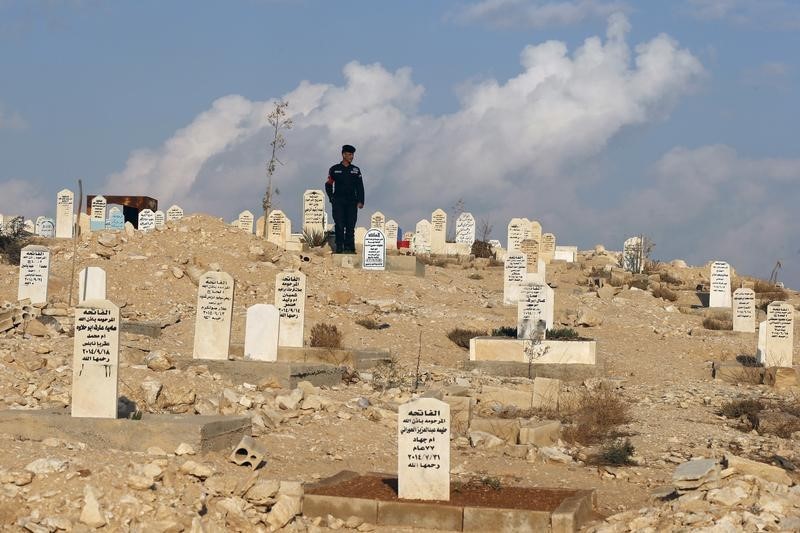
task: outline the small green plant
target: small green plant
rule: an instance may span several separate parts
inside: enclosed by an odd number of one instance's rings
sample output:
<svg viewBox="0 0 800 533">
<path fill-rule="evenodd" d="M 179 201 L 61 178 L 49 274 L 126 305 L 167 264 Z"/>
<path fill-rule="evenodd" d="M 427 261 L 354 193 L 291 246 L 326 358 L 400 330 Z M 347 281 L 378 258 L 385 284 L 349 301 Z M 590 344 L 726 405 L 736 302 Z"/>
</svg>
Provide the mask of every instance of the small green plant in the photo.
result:
<svg viewBox="0 0 800 533">
<path fill-rule="evenodd" d="M 629 438 L 623 439 L 616 439 L 606 442 L 602 447 L 600 452 L 595 458 L 596 463 L 601 464 L 619 466 L 636 464 L 632 459 L 635 449 Z"/>
<path fill-rule="evenodd" d="M 305 244 L 312 248 L 323 247 L 327 242 L 327 236 L 324 231 L 317 230 L 303 229 L 303 240 Z"/>
<path fill-rule="evenodd" d="M 465 349 L 469 349 L 470 343 L 470 339 L 486 335 L 486 331 L 472 329 L 454 328 L 447 333 L 447 337 L 458 346 Z"/>
<path fill-rule="evenodd" d="M 318 323 L 311 328 L 310 337 L 310 346 L 314 347 L 335 348 L 342 348 L 342 334 L 335 325 L 323 323 Z"/>
<path fill-rule="evenodd" d="M 514 326 L 502 326 L 492 330 L 491 335 L 497 337 L 504 337 L 517 338 L 517 328 Z"/>
<path fill-rule="evenodd" d="M 566 327 L 562 328 L 555 328 L 547 331 L 545 337 L 546 339 L 551 340 L 580 340 L 581 338 L 577 331 L 571 328 Z"/>
</svg>

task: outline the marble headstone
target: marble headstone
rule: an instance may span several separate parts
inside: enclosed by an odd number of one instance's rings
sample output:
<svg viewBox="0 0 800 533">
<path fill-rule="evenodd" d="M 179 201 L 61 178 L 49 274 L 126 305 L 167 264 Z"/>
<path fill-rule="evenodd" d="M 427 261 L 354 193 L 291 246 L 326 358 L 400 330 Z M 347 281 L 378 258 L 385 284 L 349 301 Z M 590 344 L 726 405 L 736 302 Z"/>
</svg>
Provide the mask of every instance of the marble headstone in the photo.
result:
<svg viewBox="0 0 800 533">
<path fill-rule="evenodd" d="M 393 250 L 397 249 L 398 236 L 399 226 L 397 222 L 393 220 L 388 220 L 385 226 L 386 232 L 386 246 L 387 250 Z"/>
<path fill-rule="evenodd" d="M 731 308 L 731 280 L 730 267 L 728 263 L 723 261 L 713 261 L 710 267 L 710 284 L 709 307 Z"/>
<path fill-rule="evenodd" d="M 169 222 L 179 220 L 184 217 L 184 212 L 182 208 L 177 205 L 173 205 L 166 211 L 166 221 Z"/>
<path fill-rule="evenodd" d="M 431 236 L 431 223 L 427 220 L 424 219 L 419 221 L 416 225 L 412 243 L 414 254 L 426 254 L 431 253 L 430 234 Z"/>
<path fill-rule="evenodd" d="M 155 229 L 155 214 L 152 210 L 148 209 L 144 209 L 139 212 L 138 217 L 138 223 L 137 228 L 139 231 L 146 232 L 151 231 Z"/>
<path fill-rule="evenodd" d="M 793 332 L 794 308 L 791 304 L 781 301 L 774 301 L 768 305 L 767 310 L 765 345 L 765 355 L 763 363 L 765 367 L 791 367 L 793 363 Z"/>
<path fill-rule="evenodd" d="M 267 235 L 267 240 L 282 248 L 286 248 L 286 243 L 290 231 L 287 227 L 287 218 L 282 210 L 274 210 L 269 213 L 267 225 L 268 226 Z"/>
<path fill-rule="evenodd" d="M 73 238 L 74 193 L 66 188 L 58 192 L 56 202 L 56 238 Z"/>
<path fill-rule="evenodd" d="M 552 290 L 545 284 L 528 281 L 520 285 L 520 295 L 518 303 L 517 332 L 517 337 L 521 339 L 531 339 L 533 333 L 537 328 L 538 321 L 544 321 L 546 329 L 552 329 L 553 317 Z"/>
<path fill-rule="evenodd" d="M 443 254 L 447 252 L 445 250 L 447 225 L 447 215 L 445 211 L 441 209 L 438 209 L 433 212 L 431 217 L 430 238 L 430 254 Z"/>
<path fill-rule="evenodd" d="M 556 236 L 552 233 L 544 233 L 540 242 L 540 258 L 545 261 L 546 264 L 548 264 L 553 260 L 555 256 L 556 242 Z"/>
<path fill-rule="evenodd" d="M 76 307 L 72 375 L 71 417 L 112 418 L 117 418 L 120 320 L 119 308 L 108 300 L 87 300 Z"/>
<path fill-rule="evenodd" d="M 456 243 L 463 244 L 471 248 L 475 241 L 476 227 L 475 220 L 472 214 L 467 212 L 465 212 L 460 214 L 456 220 L 456 226 L 455 241 Z"/>
<path fill-rule="evenodd" d="M 104 269 L 94 266 L 83 268 L 79 273 L 79 291 L 78 300 L 79 304 L 87 300 L 106 300 L 106 273 Z"/>
<path fill-rule="evenodd" d="M 253 213 L 248 210 L 245 210 L 240 213 L 238 217 L 238 225 L 239 229 L 247 233 L 253 234 L 254 218 Z"/>
<path fill-rule="evenodd" d="M 50 251 L 46 246 L 29 245 L 21 249 L 20 258 L 20 265 L 18 289 L 18 300 L 29 299 L 32 304 L 46 303 L 47 301 L 50 260 Z"/>
<path fill-rule="evenodd" d="M 638 273 L 642 273 L 644 266 L 644 253 L 642 239 L 638 236 L 628 238 L 624 241 L 622 263 L 623 269 L 629 272 Z"/>
<path fill-rule="evenodd" d="M 507 252 L 515 251 L 520 249 L 520 245 L 527 235 L 529 227 L 522 218 L 512 218 L 507 227 Z"/>
<path fill-rule="evenodd" d="M 538 221 L 534 220 L 529 222 L 528 227 L 528 231 L 526 237 L 532 239 L 537 240 L 540 244 L 542 241 L 542 226 Z"/>
<path fill-rule="evenodd" d="M 449 404 L 434 398 L 421 398 L 399 405 L 398 412 L 398 495 L 401 499 L 450 501 L 450 433 L 451 421 Z"/>
<path fill-rule="evenodd" d="M 275 285 L 275 305 L 278 309 L 280 317 L 279 346 L 296 347 L 303 347 L 306 277 L 301 271 L 290 271 L 277 274 Z"/>
<path fill-rule="evenodd" d="M 506 254 L 504 265 L 504 282 L 503 303 L 506 305 L 516 305 L 519 300 L 520 292 L 520 284 L 526 281 L 527 265 L 527 260 L 525 254 L 517 250 L 515 250 Z"/>
<path fill-rule="evenodd" d="M 733 309 L 732 313 L 733 319 L 733 331 L 742 332 L 755 332 L 756 311 L 755 306 L 755 293 L 753 289 L 745 288 L 740 288 L 733 292 Z"/>
<path fill-rule="evenodd" d="M 324 234 L 325 230 L 325 193 L 321 190 L 306 190 L 303 195 L 303 213 L 302 232 L 312 235 Z"/>
<path fill-rule="evenodd" d="M 166 217 L 164 212 L 158 209 L 154 214 L 154 224 L 156 229 L 164 229 L 166 221 Z"/>
<path fill-rule="evenodd" d="M 540 253 L 540 247 L 539 242 L 531 238 L 526 238 L 519 244 L 519 251 L 525 254 L 527 261 L 527 272 L 538 272 L 539 259 Z"/>
<path fill-rule="evenodd" d="M 198 282 L 198 293 L 193 354 L 194 359 L 209 359 L 228 360 L 229 350 L 233 302 L 234 298 L 234 280 L 230 275 L 224 272 L 210 271 L 201 276 Z"/>
<path fill-rule="evenodd" d="M 383 213 L 378 211 L 373 213 L 370 219 L 370 229 L 374 228 L 379 229 L 383 234 L 385 231 L 385 217 Z"/>
<path fill-rule="evenodd" d="M 244 357 L 249 360 L 270 361 L 277 361 L 280 318 L 279 311 L 273 304 L 255 304 L 247 309 L 244 351 Z"/>
<path fill-rule="evenodd" d="M 364 238 L 362 269 L 367 270 L 385 270 L 386 258 L 386 240 L 380 229 L 376 228 L 371 228 L 366 234 Z"/>
<path fill-rule="evenodd" d="M 90 209 L 90 231 L 101 231 L 105 229 L 106 217 L 106 209 L 107 203 L 105 197 L 101 195 L 93 197 Z"/>
</svg>

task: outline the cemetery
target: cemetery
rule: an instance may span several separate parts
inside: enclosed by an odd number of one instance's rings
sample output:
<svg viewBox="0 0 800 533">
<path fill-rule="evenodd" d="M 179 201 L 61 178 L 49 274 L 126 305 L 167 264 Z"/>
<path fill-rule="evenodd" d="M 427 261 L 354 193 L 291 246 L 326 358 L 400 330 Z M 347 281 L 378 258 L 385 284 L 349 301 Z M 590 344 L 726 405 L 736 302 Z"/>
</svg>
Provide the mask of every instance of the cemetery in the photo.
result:
<svg viewBox="0 0 800 533">
<path fill-rule="evenodd" d="M 799 293 L 743 274 L 723 259 L 696 266 L 649 260 L 644 236 L 620 236 L 619 242 L 585 251 L 562 241 L 544 219 L 511 218 L 490 241 L 478 243 L 475 216 L 434 207 L 417 223 L 386 207 L 359 214 L 355 254 L 334 254 L 324 191 L 309 188 L 293 207 L 264 214 L 245 205 L 234 220 L 188 212 L 175 203 L 163 211 L 155 198 L 88 195 L 79 214 L 77 193 L 65 188 L 56 195 L 53 213 L 32 216 L 17 262 L 3 261 L 0 289 L 0 431 L 5 455 L 0 464 L 0 524 L 21 530 L 262 531 L 394 530 L 491 531 L 615 531 L 710 527 L 723 521 L 743 530 L 797 530 L 800 510 L 800 405 L 794 325 Z"/>
</svg>

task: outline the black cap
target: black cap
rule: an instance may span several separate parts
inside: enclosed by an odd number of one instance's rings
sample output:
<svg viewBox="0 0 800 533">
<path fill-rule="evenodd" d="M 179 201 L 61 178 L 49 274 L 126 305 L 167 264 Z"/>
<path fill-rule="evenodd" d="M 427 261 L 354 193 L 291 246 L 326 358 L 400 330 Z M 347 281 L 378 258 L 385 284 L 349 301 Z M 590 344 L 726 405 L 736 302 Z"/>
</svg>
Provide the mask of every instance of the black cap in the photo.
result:
<svg viewBox="0 0 800 533">
<path fill-rule="evenodd" d="M 344 152 L 351 153 L 355 153 L 356 150 L 354 146 L 346 144 L 342 146 L 342 153 L 346 153 Z"/>
</svg>

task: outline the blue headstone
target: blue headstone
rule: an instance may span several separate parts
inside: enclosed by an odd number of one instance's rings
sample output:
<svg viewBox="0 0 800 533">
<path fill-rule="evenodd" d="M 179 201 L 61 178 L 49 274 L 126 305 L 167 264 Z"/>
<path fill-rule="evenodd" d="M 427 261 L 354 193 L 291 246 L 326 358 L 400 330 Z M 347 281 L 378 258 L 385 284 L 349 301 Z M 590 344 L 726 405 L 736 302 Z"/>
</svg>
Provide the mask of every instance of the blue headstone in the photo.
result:
<svg viewBox="0 0 800 533">
<path fill-rule="evenodd" d="M 112 207 L 110 210 L 110 215 L 106 227 L 111 230 L 123 230 L 124 228 L 125 221 L 123 212 L 117 207 Z"/>
</svg>

